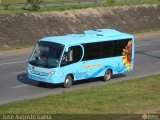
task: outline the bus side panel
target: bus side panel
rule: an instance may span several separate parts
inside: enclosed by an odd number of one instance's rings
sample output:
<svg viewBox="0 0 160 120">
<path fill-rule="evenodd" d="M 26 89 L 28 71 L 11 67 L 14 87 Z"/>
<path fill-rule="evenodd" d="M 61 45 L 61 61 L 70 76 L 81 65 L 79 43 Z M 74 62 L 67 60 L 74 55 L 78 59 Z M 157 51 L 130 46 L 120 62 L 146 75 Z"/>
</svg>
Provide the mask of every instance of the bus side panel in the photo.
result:
<svg viewBox="0 0 160 120">
<path fill-rule="evenodd" d="M 86 77 L 86 71 L 83 66 L 84 62 L 80 61 L 82 62 L 78 62 L 64 66 L 59 68 L 59 70 L 57 72 L 57 81 L 58 79 L 59 83 L 63 83 L 65 79 L 65 78 L 68 74 L 72 74 L 73 75 L 73 79 L 76 80 L 85 79 Z"/>
<path fill-rule="evenodd" d="M 117 57 L 107 58 L 95 60 L 83 61 L 72 64 L 59 68 L 59 69 L 56 74 L 57 74 L 56 77 L 57 81 L 54 81 L 54 83 L 63 83 L 65 79 L 66 75 L 71 74 L 73 75 L 74 79 L 75 80 L 79 80 L 98 77 L 104 76 L 104 74 L 107 69 L 111 69 L 113 73 L 114 74 L 118 74 L 130 71 L 131 69 L 126 66 L 125 65 L 122 56 Z"/>
<path fill-rule="evenodd" d="M 118 74 L 130 71 L 132 69 L 129 69 L 126 67 L 122 58 L 122 56 L 118 56 L 120 57 L 115 57 L 107 58 L 96 60 L 87 61 L 85 65 L 83 66 L 87 67 L 85 71 L 86 71 L 87 75 L 87 78 L 91 78 L 104 76 L 105 71 L 109 69 L 111 69 L 113 74 Z"/>
<path fill-rule="evenodd" d="M 123 50 L 122 56 L 121 56 L 106 58 L 92 60 L 84 61 L 77 62 L 73 64 L 67 65 L 63 67 L 60 67 L 56 74 L 57 81 L 54 82 L 57 83 L 63 83 L 67 74 L 71 74 L 74 76 L 74 80 L 80 80 L 90 78 L 99 77 L 104 76 L 104 74 L 107 69 L 111 69 L 113 73 L 113 75 L 116 74 L 124 73 L 133 70 L 134 62 L 134 38 L 131 39 L 133 40 L 129 40 L 127 44 Z M 127 47 L 128 48 L 130 48 L 131 45 L 131 55 L 133 56 L 130 56 L 130 51 L 127 51 Z M 127 59 L 131 57 L 131 61 L 128 60 L 130 59 Z M 126 50 L 128 54 L 124 53 L 126 52 Z"/>
</svg>

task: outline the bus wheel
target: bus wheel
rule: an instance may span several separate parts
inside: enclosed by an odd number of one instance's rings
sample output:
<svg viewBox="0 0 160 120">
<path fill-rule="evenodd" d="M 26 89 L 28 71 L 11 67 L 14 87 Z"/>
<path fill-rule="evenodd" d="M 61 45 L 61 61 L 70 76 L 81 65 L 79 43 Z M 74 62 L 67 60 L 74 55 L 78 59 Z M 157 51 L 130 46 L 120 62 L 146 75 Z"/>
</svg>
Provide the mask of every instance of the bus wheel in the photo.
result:
<svg viewBox="0 0 160 120">
<path fill-rule="evenodd" d="M 109 81 L 111 79 L 112 75 L 112 71 L 110 70 L 106 70 L 104 77 L 104 81 Z"/>
<path fill-rule="evenodd" d="M 67 75 L 64 82 L 64 86 L 65 88 L 69 88 L 72 84 L 73 80 L 73 77 L 71 75 Z"/>
</svg>

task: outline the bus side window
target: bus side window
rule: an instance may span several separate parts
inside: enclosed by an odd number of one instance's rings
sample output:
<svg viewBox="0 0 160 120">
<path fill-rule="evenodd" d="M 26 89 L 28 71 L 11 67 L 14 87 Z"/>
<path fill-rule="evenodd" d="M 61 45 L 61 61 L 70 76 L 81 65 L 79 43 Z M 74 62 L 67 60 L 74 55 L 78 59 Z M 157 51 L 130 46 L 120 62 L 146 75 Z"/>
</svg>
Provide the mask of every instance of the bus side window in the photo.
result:
<svg viewBox="0 0 160 120">
<path fill-rule="evenodd" d="M 68 56 L 67 57 L 69 62 L 72 62 L 73 60 L 73 50 L 74 49 L 70 48 L 68 54 Z"/>
<path fill-rule="evenodd" d="M 82 50 L 81 46 L 73 46 L 69 48 L 68 52 L 65 52 L 62 58 L 62 61 L 61 64 L 62 62 L 61 66 L 69 65 L 70 64 L 80 61 L 80 60 L 82 56 Z"/>
<path fill-rule="evenodd" d="M 69 51 L 64 53 L 62 60 L 66 62 L 72 62 L 73 60 L 73 50 L 69 49 Z"/>
</svg>

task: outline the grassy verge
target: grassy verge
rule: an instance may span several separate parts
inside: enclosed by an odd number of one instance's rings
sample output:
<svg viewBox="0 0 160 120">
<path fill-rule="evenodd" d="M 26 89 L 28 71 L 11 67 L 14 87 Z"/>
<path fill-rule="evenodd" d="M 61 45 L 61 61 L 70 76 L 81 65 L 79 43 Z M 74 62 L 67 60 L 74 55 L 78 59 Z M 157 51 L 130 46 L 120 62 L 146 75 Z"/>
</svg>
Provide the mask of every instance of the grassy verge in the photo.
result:
<svg viewBox="0 0 160 120">
<path fill-rule="evenodd" d="M 156 28 L 158 29 L 154 28 L 156 29 L 147 29 L 139 31 L 132 32 L 131 34 L 136 34 L 134 35 L 138 34 L 147 33 L 160 32 L 160 29 Z"/>
<path fill-rule="evenodd" d="M 84 90 L 78 90 L 71 92 L 64 93 L 57 95 L 44 97 L 30 100 L 25 100 L 3 105 L 0 105 L 0 113 L 5 113 L 26 114 L 30 113 L 35 114 L 44 114 L 42 113 L 49 114 L 110 114 L 108 113 L 115 114 L 119 114 L 142 113 L 146 111 L 150 111 L 152 113 L 159 113 L 160 111 L 160 93 L 159 95 L 160 87 L 160 75 L 156 75 L 156 76 L 145 77 L 143 78 L 111 83 L 106 85 L 88 88 Z"/>
<path fill-rule="evenodd" d="M 5 51 L 18 50 L 20 50 L 24 48 L 32 48 L 37 44 L 34 43 L 32 44 L 20 45 L 10 46 L 6 48 L 0 48 L 0 52 Z"/>
<path fill-rule="evenodd" d="M 87 2 L 88 1 L 88 2 L 94 2 L 94 0 L 43 0 L 44 4 L 45 2 L 51 2 L 54 3 L 54 2 L 84 2 L 84 1 Z M 13 4 L 16 4 L 16 3 L 27 3 L 27 0 L 1 0 L 1 4 L 12 4 L 13 3 Z M 157 2 L 158 0 L 139 0 L 139 1 L 137 0 L 137 2 L 144 2 L 145 1 L 145 2 Z M 132 2 L 133 0 L 127 0 L 126 2 Z M 125 0 L 121 0 L 123 3 Z M 98 0 L 97 0 L 98 1 Z M 104 0 L 105 1 L 105 0 Z M 107 0 L 106 0 L 107 1 Z M 135 1 L 136 1 L 136 0 Z"/>
<path fill-rule="evenodd" d="M 27 3 L 27 0 L 1 0 L 1 2 L 2 4 L 9 4 L 10 3 L 11 4 L 11 3 Z M 80 0 L 43 0 L 43 2 L 77 2 L 80 1 Z M 82 1 L 82 0 L 81 0 Z"/>
<path fill-rule="evenodd" d="M 105 3 L 101 3 L 87 4 L 71 5 L 65 6 L 67 5 L 48 7 L 44 7 L 42 8 L 38 11 L 35 12 L 53 11 L 60 11 L 69 10 L 78 9 L 89 8 L 102 7 L 117 6 L 126 5 L 130 5 L 145 4 L 149 4 L 160 3 L 159 0 L 144 0 L 146 1 L 136 2 L 133 1 L 129 2 L 116 2 L 113 4 L 108 4 L 107 2 Z M 23 13 L 34 12 L 32 11 L 21 8 L 13 8 L 11 7 L 10 9 L 6 10 L 0 10 L 0 14 L 12 14 L 19 13 Z"/>
</svg>

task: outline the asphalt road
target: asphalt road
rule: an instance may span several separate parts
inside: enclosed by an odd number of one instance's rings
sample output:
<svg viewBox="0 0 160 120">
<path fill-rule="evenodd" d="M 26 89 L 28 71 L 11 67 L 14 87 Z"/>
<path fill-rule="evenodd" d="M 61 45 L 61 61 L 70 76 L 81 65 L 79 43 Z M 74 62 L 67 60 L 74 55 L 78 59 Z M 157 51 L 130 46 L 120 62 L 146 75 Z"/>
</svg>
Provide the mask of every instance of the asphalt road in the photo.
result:
<svg viewBox="0 0 160 120">
<path fill-rule="evenodd" d="M 38 83 L 33 81 L 29 81 L 26 77 L 26 72 L 27 60 L 29 57 L 30 53 L 23 53 L 4 55 L 0 55 L 0 104 L 11 102 L 18 100 L 28 99 L 43 96 L 61 93 L 65 91 L 66 92 L 78 89 L 81 89 L 86 88 L 92 86 L 101 85 L 128 79 L 132 78 L 136 78 L 155 74 L 160 74 L 160 33 L 154 35 L 141 37 L 136 38 L 135 43 L 135 66 L 134 71 L 126 75 L 125 74 L 121 75 L 114 76 L 114 77 L 111 81 L 107 82 L 100 81 L 100 79 L 93 79 L 79 83 L 77 83 L 70 88 L 68 89 L 64 88 L 60 85 L 48 85 L 44 87 L 38 85 Z"/>
</svg>

